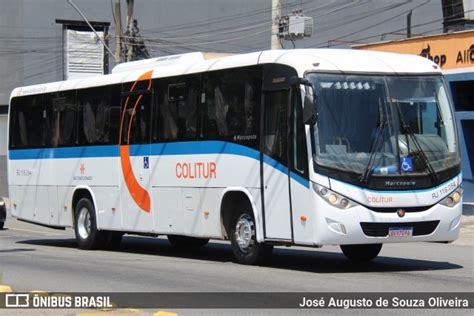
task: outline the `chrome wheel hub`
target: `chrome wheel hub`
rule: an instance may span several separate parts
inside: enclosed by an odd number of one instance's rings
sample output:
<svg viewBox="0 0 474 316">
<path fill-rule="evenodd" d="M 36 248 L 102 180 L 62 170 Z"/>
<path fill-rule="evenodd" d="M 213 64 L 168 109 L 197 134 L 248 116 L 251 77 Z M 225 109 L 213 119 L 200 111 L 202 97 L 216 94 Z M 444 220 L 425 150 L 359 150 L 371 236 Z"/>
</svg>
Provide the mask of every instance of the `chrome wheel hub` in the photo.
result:
<svg viewBox="0 0 474 316">
<path fill-rule="evenodd" d="M 78 231 L 79 235 L 82 239 L 86 239 L 89 237 L 91 230 L 91 219 L 89 211 L 86 207 L 80 208 L 77 224 Z"/>
<path fill-rule="evenodd" d="M 235 239 L 240 250 L 245 253 L 248 253 L 251 249 L 254 243 L 254 239 L 255 233 L 254 224 L 252 218 L 247 214 L 242 214 L 239 218 L 236 224 L 235 229 Z"/>
</svg>

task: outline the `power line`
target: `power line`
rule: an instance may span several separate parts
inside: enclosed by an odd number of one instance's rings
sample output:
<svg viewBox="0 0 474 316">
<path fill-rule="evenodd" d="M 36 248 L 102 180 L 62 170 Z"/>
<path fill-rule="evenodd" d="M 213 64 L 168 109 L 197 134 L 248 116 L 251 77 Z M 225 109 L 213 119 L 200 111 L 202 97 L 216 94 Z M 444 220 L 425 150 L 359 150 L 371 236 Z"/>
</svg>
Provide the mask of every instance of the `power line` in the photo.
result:
<svg viewBox="0 0 474 316">
<path fill-rule="evenodd" d="M 345 35 L 343 36 L 338 37 L 333 40 L 341 40 L 350 36 L 354 35 L 372 28 L 378 26 L 387 22 L 395 19 L 401 16 L 404 16 L 411 11 L 421 7 L 425 5 L 430 2 L 430 0 L 426 0 L 426 1 L 414 7 L 392 17 L 371 25 L 368 27 L 363 28 Z"/>
</svg>

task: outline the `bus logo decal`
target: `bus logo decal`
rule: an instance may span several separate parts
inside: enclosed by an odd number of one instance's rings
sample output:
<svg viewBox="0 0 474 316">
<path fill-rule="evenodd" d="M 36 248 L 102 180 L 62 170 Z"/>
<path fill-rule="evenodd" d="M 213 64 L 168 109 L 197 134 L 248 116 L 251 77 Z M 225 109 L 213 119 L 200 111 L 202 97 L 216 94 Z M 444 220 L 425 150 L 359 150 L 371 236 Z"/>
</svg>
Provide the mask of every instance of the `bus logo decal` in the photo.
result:
<svg viewBox="0 0 474 316">
<path fill-rule="evenodd" d="M 150 212 L 151 206 L 150 195 L 148 191 L 139 184 L 133 170 L 130 155 L 130 135 L 133 118 L 133 114 L 129 121 L 129 125 L 127 128 L 127 135 L 126 144 L 122 145 L 122 135 L 125 116 L 130 97 L 128 96 L 123 107 L 121 118 L 119 134 L 120 157 L 122 173 L 128 190 L 135 203 L 144 211 L 148 213 Z M 131 87 L 130 92 L 133 92 L 135 87 L 139 81 L 149 81 L 147 91 L 151 90 L 151 83 L 152 71 L 148 71 L 140 76 Z M 136 108 L 141 100 L 141 96 L 139 96 L 133 107 L 132 113 L 134 113 Z"/>
</svg>

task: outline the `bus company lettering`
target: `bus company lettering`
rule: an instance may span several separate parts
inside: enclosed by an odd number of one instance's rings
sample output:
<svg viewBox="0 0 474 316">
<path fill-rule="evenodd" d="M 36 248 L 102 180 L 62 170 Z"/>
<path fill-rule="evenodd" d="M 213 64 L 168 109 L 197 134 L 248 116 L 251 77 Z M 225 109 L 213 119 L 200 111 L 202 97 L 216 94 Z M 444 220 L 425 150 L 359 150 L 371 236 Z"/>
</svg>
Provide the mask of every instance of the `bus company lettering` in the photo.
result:
<svg viewBox="0 0 474 316">
<path fill-rule="evenodd" d="M 179 179 L 205 179 L 216 178 L 216 162 L 180 162 L 176 164 L 175 172 L 176 170 L 176 177 Z"/>
<path fill-rule="evenodd" d="M 369 196 L 367 199 L 368 204 L 388 204 L 393 202 L 393 200 L 391 196 Z"/>
</svg>

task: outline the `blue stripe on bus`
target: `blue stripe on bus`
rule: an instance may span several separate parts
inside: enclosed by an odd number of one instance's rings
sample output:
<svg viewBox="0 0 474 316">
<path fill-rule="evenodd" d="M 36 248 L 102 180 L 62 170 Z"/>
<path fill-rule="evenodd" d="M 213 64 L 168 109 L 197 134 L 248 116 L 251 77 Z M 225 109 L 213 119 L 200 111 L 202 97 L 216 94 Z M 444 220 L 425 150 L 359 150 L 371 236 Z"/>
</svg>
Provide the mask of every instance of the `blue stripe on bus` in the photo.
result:
<svg viewBox="0 0 474 316">
<path fill-rule="evenodd" d="M 119 157 L 119 147 L 116 145 L 106 145 L 104 146 L 92 146 L 74 147 L 52 148 L 30 149 L 17 149 L 9 151 L 9 159 L 12 160 L 39 159 L 78 158 L 101 157 Z"/>
<path fill-rule="evenodd" d="M 166 143 L 146 145 L 130 145 L 130 156 L 149 156 L 184 155 L 217 154 L 227 154 L 248 157 L 256 160 L 260 160 L 260 152 L 254 149 L 234 143 L 219 141 L 203 141 L 199 142 L 184 142 Z M 74 147 L 52 148 L 30 149 L 17 149 L 9 151 L 9 160 L 15 160 L 40 159 L 53 159 L 105 157 L 119 157 L 119 146 L 115 145 L 105 145 L 103 146 L 92 146 Z M 288 175 L 288 168 L 266 155 L 264 155 L 264 163 Z M 290 171 L 291 178 L 305 187 L 309 187 L 309 181 Z"/>
</svg>

